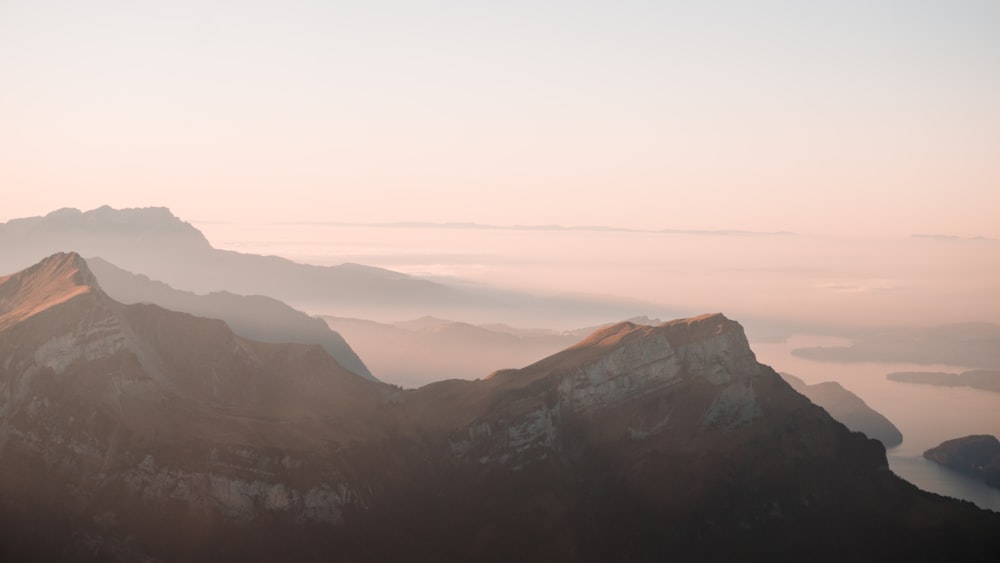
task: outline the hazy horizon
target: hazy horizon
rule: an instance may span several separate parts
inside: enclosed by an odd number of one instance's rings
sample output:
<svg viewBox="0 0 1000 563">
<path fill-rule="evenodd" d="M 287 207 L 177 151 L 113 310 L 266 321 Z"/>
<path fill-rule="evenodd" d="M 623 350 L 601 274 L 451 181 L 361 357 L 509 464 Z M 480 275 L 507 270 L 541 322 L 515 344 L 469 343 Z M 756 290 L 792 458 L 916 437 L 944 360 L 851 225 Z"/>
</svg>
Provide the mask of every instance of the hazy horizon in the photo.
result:
<svg viewBox="0 0 1000 563">
<path fill-rule="evenodd" d="M 525 327 L 573 329 L 641 315 L 669 318 L 719 311 L 744 322 L 830 330 L 1000 321 L 1000 302 L 995 297 L 1000 281 L 1000 240 L 925 236 L 901 237 L 825 236 L 788 233 L 661 231 L 588 227 L 448 225 L 444 224 L 253 223 L 188 221 L 216 248 L 258 255 L 278 255 L 296 262 L 323 266 L 354 263 L 383 268 L 487 294 L 496 290 L 518 292 L 521 310 L 436 307 L 421 309 L 374 308 L 372 303 L 353 308 L 350 302 L 325 303 L 294 293 L 274 295 L 307 312 L 393 322 L 430 315 L 473 323 L 505 322 Z M 532 316 L 527 296 L 569 298 L 585 303 L 615 302 L 616 315 L 599 308 L 588 312 L 550 309 Z M 176 220 L 158 212 L 156 232 Z M 191 279 L 192 269 L 173 262 L 174 272 Z M 207 291 L 231 288 L 193 285 L 186 290 Z M 100 257 L 99 245 L 83 254 Z M 49 251 L 75 249 L 52 246 Z"/>
<path fill-rule="evenodd" d="M 669 233 L 615 230 L 521 229 L 304 224 L 217 224 L 193 222 L 218 248 L 264 254 L 274 254 L 302 262 L 325 265 L 354 262 L 455 283 L 466 282 L 539 293 L 604 295 L 636 300 L 694 314 L 719 310 L 736 319 L 749 316 L 842 326 L 929 325 L 971 321 L 1000 322 L 1000 302 L 994 298 L 1000 282 L 1000 241 L 917 237 L 900 238 L 799 235 Z M 657 314 L 637 308 L 636 314 Z"/>
</svg>

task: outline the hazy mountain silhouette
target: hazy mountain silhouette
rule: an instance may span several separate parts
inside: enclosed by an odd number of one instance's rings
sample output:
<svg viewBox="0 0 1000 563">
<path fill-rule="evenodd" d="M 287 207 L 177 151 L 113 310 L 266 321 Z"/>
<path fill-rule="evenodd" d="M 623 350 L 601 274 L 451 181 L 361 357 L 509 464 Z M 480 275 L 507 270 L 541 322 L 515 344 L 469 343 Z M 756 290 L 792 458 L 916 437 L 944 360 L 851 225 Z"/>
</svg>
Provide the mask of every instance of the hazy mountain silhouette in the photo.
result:
<svg viewBox="0 0 1000 563">
<path fill-rule="evenodd" d="M 968 387 L 987 391 L 1000 392 L 1000 370 L 972 370 L 959 373 L 933 372 L 895 372 L 887 374 L 887 379 L 907 383 L 924 384 L 947 387 Z"/>
<path fill-rule="evenodd" d="M 354 264 L 327 267 L 299 264 L 280 257 L 255 255 L 215 249 L 196 228 L 174 216 L 165 208 L 152 208 L 116 210 L 106 206 L 86 212 L 66 208 L 41 217 L 12 220 L 0 226 L 0 244 L 5 250 L 3 264 L 6 268 L 27 266 L 50 254 L 70 248 L 82 255 L 100 257 L 128 271 L 143 274 L 182 290 L 204 293 L 224 290 L 245 295 L 265 295 L 281 299 L 290 295 L 299 300 L 322 300 L 334 303 L 344 300 L 353 302 L 373 300 L 387 305 L 416 303 L 463 302 L 468 298 L 456 289 L 387 270 Z"/>
<path fill-rule="evenodd" d="M 623 318 L 645 311 L 661 312 L 662 307 L 605 297 L 587 296 L 538 296 L 459 282 L 449 285 L 380 268 L 348 263 L 336 266 L 320 266 L 297 263 L 281 257 L 255 255 L 213 248 L 198 229 L 174 216 L 167 208 L 113 209 L 107 206 L 84 212 L 74 209 L 62 209 L 41 217 L 16 219 L 0 224 L 0 273 L 21 270 L 53 253 L 72 250 L 88 257 L 100 257 L 128 271 L 142 274 L 178 289 L 203 294 L 222 290 L 242 295 L 266 295 L 302 309 L 366 318 L 390 315 L 396 319 L 431 314 L 484 318 L 492 321 L 545 323 L 554 319 L 564 323 Z"/>
<path fill-rule="evenodd" d="M 202 317 L 221 319 L 239 336 L 264 342 L 281 343 L 286 342 L 321 345 L 344 367 L 366 378 L 374 379 L 370 371 L 342 336 L 328 327 L 322 320 L 312 317 L 270 297 L 237 295 L 227 292 L 216 292 L 205 295 L 176 290 L 164 283 L 152 280 L 146 276 L 128 272 L 100 258 L 91 258 L 86 260 L 90 269 L 98 279 L 101 287 L 111 298 L 123 304 L 150 303 L 169 309 Z"/>
<path fill-rule="evenodd" d="M 856 341 L 849 346 L 800 348 L 792 351 L 794 355 L 818 361 L 851 362 L 875 361 L 880 362 L 903 362 L 925 364 L 943 364 L 994 369 L 1000 368 L 1000 325 L 988 323 L 960 323 L 928 327 L 901 327 L 871 331 L 858 335 Z"/>
<path fill-rule="evenodd" d="M 794 389 L 808 398 L 814 403 L 823 408 L 835 419 L 841 422 L 851 430 L 864 433 L 868 437 L 879 440 L 885 447 L 889 448 L 899 445 L 903 440 L 903 436 L 896 426 L 883 415 L 870 407 L 859 397 L 836 382 L 825 382 L 809 385 L 800 379 L 788 373 L 780 373 L 781 377 L 791 385 Z"/>
<path fill-rule="evenodd" d="M 1000 547 L 1000 515 L 916 489 L 889 472 L 883 446 L 845 428 L 756 360 L 739 325 L 718 314 L 650 326 L 618 323 L 524 369 L 499 371 L 480 381 L 444 381 L 406 392 L 351 374 L 317 345 L 265 344 L 235 336 L 225 323 L 147 305 L 122 305 L 106 296 L 79 255 L 59 254 L 0 282 L 0 555 L 9 560 L 332 560 L 349 561 L 564 560 L 885 560 L 992 560 Z"/>
</svg>

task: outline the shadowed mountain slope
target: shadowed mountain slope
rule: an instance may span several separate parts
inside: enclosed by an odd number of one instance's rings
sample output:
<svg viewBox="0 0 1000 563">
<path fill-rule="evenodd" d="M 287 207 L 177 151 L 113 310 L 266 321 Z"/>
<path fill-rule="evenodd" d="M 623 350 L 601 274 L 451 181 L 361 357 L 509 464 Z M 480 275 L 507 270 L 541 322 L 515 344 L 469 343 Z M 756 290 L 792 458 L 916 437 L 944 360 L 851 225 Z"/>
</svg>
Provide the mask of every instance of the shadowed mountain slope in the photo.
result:
<svg viewBox="0 0 1000 563">
<path fill-rule="evenodd" d="M 276 343 L 289 342 L 321 345 L 344 367 L 366 378 L 374 379 L 370 371 L 342 336 L 328 327 L 323 321 L 296 310 L 275 299 L 263 296 L 245 296 L 224 292 L 216 292 L 205 295 L 176 290 L 164 283 L 152 280 L 145 276 L 128 272 L 100 258 L 88 258 L 88 265 L 99 281 L 102 289 L 112 298 L 124 304 L 151 303 L 172 310 L 225 321 L 235 333 L 249 339 Z"/>
<path fill-rule="evenodd" d="M 782 373 L 781 375 L 794 389 L 825 409 L 832 417 L 841 422 L 854 431 L 861 432 L 870 437 L 878 440 L 889 449 L 903 442 L 903 436 L 896 426 L 883 415 L 870 407 L 859 397 L 836 382 L 826 382 L 810 385 L 790 374 Z"/>
<path fill-rule="evenodd" d="M 78 255 L 61 253 L 0 283 L 0 557 L 19 560 L 444 561 L 772 560 L 856 561 L 961 559 L 991 561 L 1000 547 L 1000 515 L 918 490 L 889 472 L 882 445 L 846 429 L 755 359 L 740 325 L 718 314 L 648 326 L 620 322 L 524 369 L 500 371 L 481 381 L 444 381 L 406 392 L 355 376 L 318 346 L 258 343 L 235 336 L 225 323 L 145 305 L 122 305 L 105 296 Z"/>
</svg>

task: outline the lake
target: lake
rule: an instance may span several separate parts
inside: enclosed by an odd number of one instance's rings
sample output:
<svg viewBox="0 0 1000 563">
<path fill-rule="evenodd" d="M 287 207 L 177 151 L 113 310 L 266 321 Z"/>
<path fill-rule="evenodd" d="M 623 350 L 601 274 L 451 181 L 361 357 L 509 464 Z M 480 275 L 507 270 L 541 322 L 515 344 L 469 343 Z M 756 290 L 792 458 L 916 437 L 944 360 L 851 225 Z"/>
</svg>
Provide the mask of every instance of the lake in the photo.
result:
<svg viewBox="0 0 1000 563">
<path fill-rule="evenodd" d="M 970 501 L 981 507 L 1000 512 L 1000 491 L 955 471 L 944 468 L 922 457 L 924 451 L 946 440 L 974 434 L 990 434 L 1000 437 L 1000 393 L 964 388 L 948 388 L 888 381 L 885 376 L 892 371 L 933 371 L 960 372 L 968 368 L 957 366 L 870 362 L 846 363 L 818 362 L 794 356 L 790 352 L 796 348 L 812 346 L 833 346 L 847 344 L 843 339 L 811 336 L 795 336 L 782 343 L 751 343 L 758 359 L 778 371 L 792 374 L 811 384 L 827 381 L 836 381 L 860 397 L 871 407 L 891 420 L 903 434 L 903 443 L 887 451 L 890 468 L 898 475 L 925 490 Z"/>
</svg>

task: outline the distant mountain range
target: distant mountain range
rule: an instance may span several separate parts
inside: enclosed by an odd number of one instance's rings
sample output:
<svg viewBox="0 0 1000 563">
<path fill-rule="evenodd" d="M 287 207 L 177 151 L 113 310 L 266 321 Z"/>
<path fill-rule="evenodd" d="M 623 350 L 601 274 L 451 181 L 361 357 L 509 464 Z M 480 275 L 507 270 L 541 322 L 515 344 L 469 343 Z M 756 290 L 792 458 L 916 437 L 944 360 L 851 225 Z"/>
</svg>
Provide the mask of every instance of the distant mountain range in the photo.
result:
<svg viewBox="0 0 1000 563">
<path fill-rule="evenodd" d="M 659 314 L 663 307 L 611 298 L 560 296 L 538 296 L 466 284 L 449 285 L 380 268 L 348 263 L 336 266 L 320 266 L 297 263 L 284 258 L 241 253 L 213 248 L 202 233 L 164 208 L 114 209 L 107 206 L 84 212 L 74 209 L 62 209 L 41 217 L 16 219 L 0 224 L 0 273 L 20 270 L 55 252 L 71 250 L 89 258 L 98 257 L 127 271 L 147 276 L 177 289 L 201 294 L 222 291 L 243 295 L 263 295 L 276 298 L 296 308 L 345 316 L 376 318 L 391 314 L 395 319 L 435 314 L 451 317 L 479 317 L 497 321 L 523 323 L 528 319 L 557 319 L 563 323 L 588 323 L 618 319 L 648 312 Z"/>
<path fill-rule="evenodd" d="M 410 221 L 402 222 L 378 223 L 322 222 L 307 222 L 294 224 L 315 225 L 357 226 L 394 228 L 442 229 L 493 230 L 543 231 L 581 231 L 679 234 L 709 236 L 788 236 L 797 234 L 789 231 L 755 231 L 732 229 L 704 230 L 694 229 L 641 229 L 595 225 L 571 225 L 567 226 L 555 224 L 537 225 L 507 225 L 487 224 L 471 222 L 447 222 L 443 223 Z"/>
<path fill-rule="evenodd" d="M 284 300 L 290 295 L 298 300 L 327 300 L 335 303 L 342 298 L 357 301 L 375 300 L 389 304 L 459 302 L 470 298 L 456 289 L 387 270 L 354 264 L 327 267 L 299 264 L 280 257 L 255 255 L 215 249 L 196 228 L 176 217 L 166 208 L 149 208 L 116 210 L 106 206 L 85 212 L 74 209 L 64 209 L 39 217 L 12 220 L 0 226 L 0 245 L 4 246 L 3 266 L 32 264 L 42 257 L 70 248 L 84 256 L 102 258 L 128 271 L 143 274 L 178 289 L 197 292 L 228 291 L 245 295 L 266 295 Z"/>
<path fill-rule="evenodd" d="M 818 361 L 849 362 L 902 362 L 924 364 L 941 364 L 994 369 L 1000 369 L 1000 325 L 989 323 L 961 323 L 927 327 L 911 327 L 887 328 L 858 335 L 855 342 L 848 346 L 799 348 L 791 352 L 797 356 Z"/>
<path fill-rule="evenodd" d="M 887 379 L 900 382 L 948 387 L 968 387 L 987 391 L 1000 392 L 1000 370 L 971 370 L 960 373 L 934 372 L 895 372 L 887 374 Z"/>
<path fill-rule="evenodd" d="M 260 343 L 235 335 L 225 323 L 144 304 L 123 305 L 107 296 L 79 254 L 56 254 L 23 271 L 0 278 L 0 555 L 4 560 L 365 561 L 558 561 L 750 560 L 773 561 L 944 560 L 993 561 L 1000 548 L 1000 515 L 919 490 L 889 472 L 882 444 L 850 431 L 756 360 L 739 324 L 717 314 L 647 326 L 623 322 L 599 330 L 571 347 L 521 369 L 498 371 L 478 381 L 447 380 L 409 391 L 356 376 L 318 345 Z"/>
</svg>

